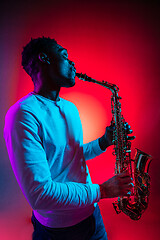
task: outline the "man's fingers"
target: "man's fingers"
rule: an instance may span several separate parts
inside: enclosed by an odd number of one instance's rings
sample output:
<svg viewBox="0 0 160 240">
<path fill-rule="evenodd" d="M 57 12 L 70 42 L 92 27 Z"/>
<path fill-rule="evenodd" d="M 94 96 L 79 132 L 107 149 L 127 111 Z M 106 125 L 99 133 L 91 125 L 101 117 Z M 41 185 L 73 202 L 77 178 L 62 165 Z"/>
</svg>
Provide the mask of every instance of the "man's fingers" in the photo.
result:
<svg viewBox="0 0 160 240">
<path fill-rule="evenodd" d="M 131 196 L 132 192 L 130 191 L 125 191 L 120 195 L 123 196 L 129 196 L 127 197 Z"/>
<path fill-rule="evenodd" d="M 128 185 L 130 185 L 132 189 L 134 186 L 133 182 L 132 182 Z"/>
<path fill-rule="evenodd" d="M 127 170 L 124 171 L 118 174 L 121 178 L 122 177 L 130 176 Z"/>
<path fill-rule="evenodd" d="M 118 175 L 119 186 L 122 191 L 124 191 L 124 194 L 127 194 L 127 192 L 131 191 L 134 186 L 133 181 L 133 180 L 127 172 L 124 172 Z"/>
<path fill-rule="evenodd" d="M 124 178 L 120 178 L 120 180 L 119 180 L 121 184 L 131 184 L 132 182 L 131 178 L 130 177 L 126 177 Z"/>
<path fill-rule="evenodd" d="M 130 179 L 132 182 L 133 180 L 130 175 L 126 170 L 125 172 L 124 172 L 117 174 L 118 178 L 123 179 Z"/>
<path fill-rule="evenodd" d="M 115 129 L 115 125 L 109 125 L 111 126 L 107 126 L 106 129 L 108 131 L 113 132 Z"/>
<path fill-rule="evenodd" d="M 130 184 L 124 184 L 120 186 L 120 196 L 127 196 L 131 195 L 133 187 L 134 186 L 133 183 L 128 183 Z"/>
</svg>

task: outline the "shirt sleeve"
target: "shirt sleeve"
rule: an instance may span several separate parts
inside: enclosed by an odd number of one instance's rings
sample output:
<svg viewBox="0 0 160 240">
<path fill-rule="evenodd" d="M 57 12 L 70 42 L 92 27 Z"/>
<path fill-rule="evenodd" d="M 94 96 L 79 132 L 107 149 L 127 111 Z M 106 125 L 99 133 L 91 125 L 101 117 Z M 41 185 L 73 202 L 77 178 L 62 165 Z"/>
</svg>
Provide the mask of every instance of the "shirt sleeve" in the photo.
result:
<svg viewBox="0 0 160 240">
<path fill-rule="evenodd" d="M 34 114 L 28 108 L 19 107 L 18 109 L 9 111 L 6 116 L 5 122 L 4 135 L 9 156 L 12 166 L 14 172 L 21 189 L 29 203 L 34 210 L 70 209 L 79 207 L 85 207 L 90 205 L 100 200 L 100 189 L 98 184 L 87 184 L 72 182 L 61 183 L 59 182 L 54 182 L 51 177 L 51 173 L 49 167 L 41 138 L 41 126 L 38 120 Z M 87 149 L 86 154 L 87 156 Z"/>
<path fill-rule="evenodd" d="M 83 153 L 86 161 L 87 160 L 94 158 L 104 152 L 106 151 L 101 150 L 100 146 L 99 145 L 99 139 L 97 139 L 95 140 L 85 144 L 83 144 Z"/>
</svg>

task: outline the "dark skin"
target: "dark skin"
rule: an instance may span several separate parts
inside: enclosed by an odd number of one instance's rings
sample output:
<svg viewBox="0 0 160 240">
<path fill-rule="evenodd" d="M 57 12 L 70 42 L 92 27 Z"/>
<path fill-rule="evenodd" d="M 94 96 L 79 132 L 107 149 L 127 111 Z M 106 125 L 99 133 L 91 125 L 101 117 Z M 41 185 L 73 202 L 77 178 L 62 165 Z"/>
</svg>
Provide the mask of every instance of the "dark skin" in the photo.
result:
<svg viewBox="0 0 160 240">
<path fill-rule="evenodd" d="M 68 55 L 67 50 L 63 48 L 59 45 L 56 46 L 58 47 L 53 47 L 50 52 L 51 53 L 47 53 L 41 52 L 38 57 L 39 61 L 38 60 L 38 65 L 39 71 L 33 76 L 32 77 L 33 81 L 37 83 L 34 86 L 34 91 L 39 94 L 56 102 L 59 98 L 60 87 L 71 87 L 75 85 L 75 76 L 76 70 L 74 66 L 74 63 L 68 59 Z"/>
<path fill-rule="evenodd" d="M 49 53 L 43 52 L 39 53 L 37 65 L 39 71 L 32 75 L 33 82 L 37 82 L 34 85 L 34 92 L 45 97 L 54 101 L 59 101 L 59 94 L 61 87 L 71 87 L 75 85 L 75 76 L 76 70 L 73 62 L 68 59 L 68 54 L 66 49 L 57 44 L 57 46 L 52 48 Z M 100 185 L 101 199 L 106 198 L 112 198 L 120 196 L 126 196 L 130 195 L 130 193 L 133 187 L 132 179 L 127 172 L 123 172 L 114 176 L 105 182 Z M 112 144 L 113 131 L 114 127 L 110 126 L 106 128 L 105 134 L 99 139 L 99 144 L 102 150 L 104 150 Z"/>
</svg>

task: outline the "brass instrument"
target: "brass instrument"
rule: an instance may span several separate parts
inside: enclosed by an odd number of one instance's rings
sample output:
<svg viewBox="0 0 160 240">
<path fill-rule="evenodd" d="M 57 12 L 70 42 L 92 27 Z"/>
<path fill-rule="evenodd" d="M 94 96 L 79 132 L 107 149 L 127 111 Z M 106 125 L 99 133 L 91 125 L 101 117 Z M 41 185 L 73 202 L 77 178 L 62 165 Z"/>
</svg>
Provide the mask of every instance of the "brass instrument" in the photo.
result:
<svg viewBox="0 0 160 240">
<path fill-rule="evenodd" d="M 130 196 L 126 197 L 118 197 L 117 201 L 113 202 L 114 209 L 118 215 L 121 211 L 127 215 L 133 220 L 139 220 L 142 214 L 146 209 L 148 205 L 149 196 L 150 190 L 150 178 L 148 172 L 150 164 L 152 157 L 138 149 L 136 149 L 135 157 L 132 161 L 131 156 L 131 141 L 136 137 L 132 136 L 128 136 L 128 132 L 126 131 L 125 124 L 125 120 L 121 112 L 121 105 L 120 101 L 121 97 L 118 94 L 119 88 L 115 84 L 109 83 L 105 81 L 98 81 L 90 77 L 85 74 L 80 73 L 76 73 L 76 76 L 81 80 L 82 80 L 98 84 L 108 89 L 112 92 L 111 100 L 111 104 L 112 118 L 111 124 L 114 124 L 115 128 L 113 135 L 114 152 L 112 153 L 116 156 L 115 169 L 115 174 L 122 173 L 120 172 L 128 171 L 133 180 L 134 185 L 133 190 Z"/>
</svg>

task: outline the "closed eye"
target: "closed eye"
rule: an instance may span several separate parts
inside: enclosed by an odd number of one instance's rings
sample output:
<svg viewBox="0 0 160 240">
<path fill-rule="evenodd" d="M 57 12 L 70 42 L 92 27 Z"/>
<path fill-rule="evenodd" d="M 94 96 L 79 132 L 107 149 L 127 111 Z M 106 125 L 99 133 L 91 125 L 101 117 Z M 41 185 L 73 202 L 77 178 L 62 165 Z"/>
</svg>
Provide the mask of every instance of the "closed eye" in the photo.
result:
<svg viewBox="0 0 160 240">
<path fill-rule="evenodd" d="M 68 55 L 62 55 L 65 60 L 68 60 Z"/>
<path fill-rule="evenodd" d="M 59 51 L 62 56 L 64 59 L 68 59 L 68 54 L 67 49 L 63 48 L 60 48 Z"/>
</svg>

